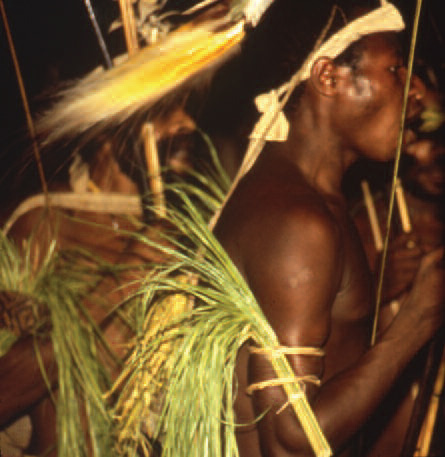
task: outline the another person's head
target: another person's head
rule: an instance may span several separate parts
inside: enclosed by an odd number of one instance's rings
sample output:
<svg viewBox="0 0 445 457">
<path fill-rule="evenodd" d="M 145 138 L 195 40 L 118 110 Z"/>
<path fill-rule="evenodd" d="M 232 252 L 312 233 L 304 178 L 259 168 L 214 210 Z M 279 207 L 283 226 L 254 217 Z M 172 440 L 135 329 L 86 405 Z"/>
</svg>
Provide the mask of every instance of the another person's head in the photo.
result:
<svg viewBox="0 0 445 457">
<path fill-rule="evenodd" d="M 411 192 L 424 199 L 436 201 L 442 201 L 445 193 L 445 125 L 444 102 L 442 94 L 437 86 L 426 79 L 425 95 L 422 99 L 423 109 L 421 116 L 423 120 L 417 127 L 411 140 L 406 147 L 407 157 L 404 163 L 404 178 L 405 184 Z"/>
</svg>

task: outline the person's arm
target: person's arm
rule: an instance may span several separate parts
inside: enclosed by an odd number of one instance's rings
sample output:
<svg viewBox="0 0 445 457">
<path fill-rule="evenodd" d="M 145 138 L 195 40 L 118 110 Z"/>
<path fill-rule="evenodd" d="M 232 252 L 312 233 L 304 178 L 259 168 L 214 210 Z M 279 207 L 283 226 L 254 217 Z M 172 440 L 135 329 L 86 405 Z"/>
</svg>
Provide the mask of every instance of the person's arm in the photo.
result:
<svg viewBox="0 0 445 457">
<path fill-rule="evenodd" d="M 411 288 L 421 260 L 425 252 L 422 248 L 418 239 L 411 233 L 402 233 L 393 240 L 390 243 L 386 259 L 383 289 L 382 302 L 386 303 L 396 299 L 402 301 L 401 297 Z M 377 281 L 380 268 L 380 258 L 379 264 L 375 274 Z"/>
<path fill-rule="evenodd" d="M 36 353 L 36 348 L 34 344 L 33 337 L 29 336 L 20 339 L 11 347 L 7 354 L 0 358 L 0 428 L 16 417 L 24 413 L 37 402 L 44 397 L 48 395 L 48 387 L 43 379 Z M 49 338 L 44 340 L 40 340 L 37 344 L 49 381 L 54 386 L 57 379 L 57 367 L 54 360 L 52 344 Z"/>
<path fill-rule="evenodd" d="M 251 262 L 245 265 L 246 277 L 282 345 L 323 347 L 330 335 L 332 305 L 339 288 L 340 273 L 343 267 L 340 235 L 335 223 L 325 218 L 316 216 L 294 224 L 291 220 L 275 228 L 257 254 L 251 253 Z M 411 358 L 434 333 L 441 321 L 439 290 L 442 277 L 435 265 L 441 255 L 437 253 L 422 263 L 413 291 L 398 316 L 373 347 L 349 368 L 339 373 L 316 388 L 308 385 L 307 393 L 325 436 L 334 450 L 338 451 L 357 433 L 385 395 Z M 257 415 L 269 411 L 258 423 L 260 441 L 263 454 L 268 456 L 313 455 L 308 442 L 293 412 L 288 408 L 277 414 L 287 400 L 282 388 L 269 387 L 253 393 L 253 403 Z M 288 356 L 296 375 L 312 374 L 323 378 L 324 360 L 316 357 L 300 356 Z M 251 384 L 276 377 L 263 355 L 251 355 L 249 361 L 249 375 Z M 430 290 L 429 295 L 420 291 Z"/>
</svg>

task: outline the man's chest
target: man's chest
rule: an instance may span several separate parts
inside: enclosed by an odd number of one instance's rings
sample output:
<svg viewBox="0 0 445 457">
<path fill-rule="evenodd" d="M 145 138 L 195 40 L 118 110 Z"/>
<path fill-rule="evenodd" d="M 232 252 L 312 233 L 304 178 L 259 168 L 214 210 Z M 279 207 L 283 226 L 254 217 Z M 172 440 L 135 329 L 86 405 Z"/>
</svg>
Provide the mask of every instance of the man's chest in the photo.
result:
<svg viewBox="0 0 445 457">
<path fill-rule="evenodd" d="M 346 215 L 341 222 L 342 235 L 343 237 L 344 257 L 342 277 L 339 289 L 333 307 L 333 317 L 343 321 L 351 322 L 364 320 L 371 314 L 374 303 L 374 287 L 373 278 L 359 234 L 352 220 Z"/>
</svg>

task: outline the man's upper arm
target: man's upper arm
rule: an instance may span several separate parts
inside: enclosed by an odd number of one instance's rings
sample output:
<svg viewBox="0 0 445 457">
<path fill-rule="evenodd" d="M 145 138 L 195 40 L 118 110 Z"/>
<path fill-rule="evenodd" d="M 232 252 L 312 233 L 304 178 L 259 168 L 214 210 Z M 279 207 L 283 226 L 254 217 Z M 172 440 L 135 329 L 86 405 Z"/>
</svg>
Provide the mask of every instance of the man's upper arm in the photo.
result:
<svg viewBox="0 0 445 457">
<path fill-rule="evenodd" d="M 338 289 L 341 271 L 340 234 L 338 226 L 330 213 L 319 209 L 303 208 L 295 211 L 280 219 L 280 224 L 268 223 L 262 227 L 263 234 L 256 243 L 252 243 L 245 264 L 245 274 L 252 290 L 279 339 L 282 345 L 323 345 L 329 331 L 331 307 Z"/>
<path fill-rule="evenodd" d="M 281 345 L 293 347 L 300 346 L 323 347 L 329 335 L 332 303 L 338 290 L 341 270 L 340 233 L 337 224 L 330 214 L 314 210 L 305 211 L 301 215 L 298 211 L 283 219 L 279 226 L 265 225 L 262 229 L 263 238 L 250 244 L 251 254 L 244 266 L 247 280 L 276 334 Z M 274 455 L 278 448 L 293 449 L 300 446 L 307 447 L 308 443 L 290 408 L 285 408 L 281 413 L 275 414 L 286 404 L 287 400 L 282 387 L 269 387 L 253 393 L 253 404 L 256 414 L 260 415 L 266 411 L 270 410 L 258 424 L 260 441 L 267 455 Z M 312 375 L 322 378 L 323 372 L 323 357 L 290 355 L 288 357 L 296 376 Z M 265 356 L 250 354 L 248 368 L 249 383 L 255 383 L 272 379 L 275 375 Z M 307 385 L 306 393 L 310 399 L 318 391 L 311 385 Z"/>
</svg>

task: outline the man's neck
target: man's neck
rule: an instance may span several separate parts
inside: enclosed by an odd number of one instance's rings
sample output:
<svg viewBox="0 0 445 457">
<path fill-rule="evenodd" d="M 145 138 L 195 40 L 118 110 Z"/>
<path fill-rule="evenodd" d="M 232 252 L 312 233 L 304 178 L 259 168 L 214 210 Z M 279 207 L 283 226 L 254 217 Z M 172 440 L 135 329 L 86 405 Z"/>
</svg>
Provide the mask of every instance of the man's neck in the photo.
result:
<svg viewBox="0 0 445 457">
<path fill-rule="evenodd" d="M 287 143 L 277 144 L 276 149 L 290 161 L 297 165 L 310 184 L 324 194 L 341 195 L 341 184 L 344 174 L 349 167 L 357 158 L 355 154 L 345 149 L 341 143 L 336 132 L 332 129 L 327 115 L 323 115 L 323 110 L 304 107 L 306 102 L 302 101 L 302 105 L 294 115 L 291 121 L 291 127 Z"/>
</svg>

